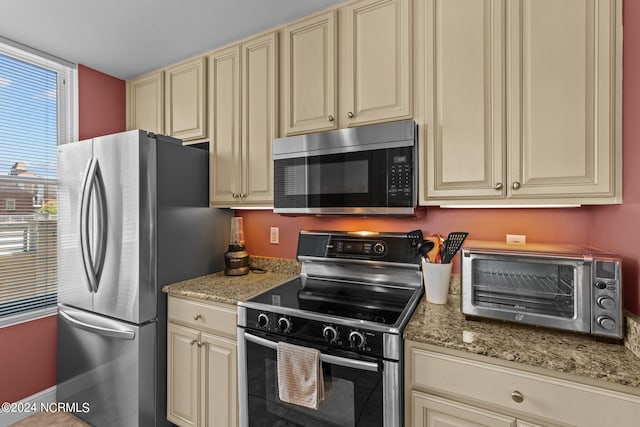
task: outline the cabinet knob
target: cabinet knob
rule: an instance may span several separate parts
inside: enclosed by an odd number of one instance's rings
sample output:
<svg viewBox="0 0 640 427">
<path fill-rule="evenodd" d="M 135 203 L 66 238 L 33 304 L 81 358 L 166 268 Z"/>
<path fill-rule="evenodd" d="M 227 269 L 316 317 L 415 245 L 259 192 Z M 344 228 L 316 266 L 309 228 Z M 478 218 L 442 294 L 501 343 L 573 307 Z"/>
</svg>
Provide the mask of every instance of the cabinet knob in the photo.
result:
<svg viewBox="0 0 640 427">
<path fill-rule="evenodd" d="M 194 316 L 194 320 L 198 320 L 202 318 L 202 315 L 201 314 L 197 314 Z"/>
<path fill-rule="evenodd" d="M 245 198 L 246 196 L 246 194 L 242 193 L 238 196 L 241 198 Z"/>
<path fill-rule="evenodd" d="M 521 403 L 524 401 L 524 397 L 522 393 L 516 390 L 511 393 L 511 397 L 513 401 L 517 403 Z"/>
<path fill-rule="evenodd" d="M 334 116 L 332 115 L 328 115 L 328 117 L 327 117 L 329 122 L 333 122 L 334 120 Z"/>
<path fill-rule="evenodd" d="M 516 181 L 517 182 L 513 182 L 512 187 L 515 191 L 516 190 L 520 189 L 521 185 L 520 183 Z"/>
<path fill-rule="evenodd" d="M 232 193 L 232 197 L 234 198 L 238 198 L 240 196 L 236 193 Z"/>
<path fill-rule="evenodd" d="M 198 343 L 198 340 L 194 339 L 193 338 L 190 342 L 191 347 L 192 346 L 196 343 Z"/>
<path fill-rule="evenodd" d="M 494 187 L 496 191 L 497 190 L 502 190 L 503 186 L 503 184 L 501 183 L 496 183 Z"/>
<path fill-rule="evenodd" d="M 198 341 L 197 344 L 198 347 L 200 347 L 204 344 L 200 341 Z"/>
<path fill-rule="evenodd" d="M 354 113 L 352 112 L 348 112 L 347 115 L 349 118 L 353 118 L 354 117 Z"/>
</svg>

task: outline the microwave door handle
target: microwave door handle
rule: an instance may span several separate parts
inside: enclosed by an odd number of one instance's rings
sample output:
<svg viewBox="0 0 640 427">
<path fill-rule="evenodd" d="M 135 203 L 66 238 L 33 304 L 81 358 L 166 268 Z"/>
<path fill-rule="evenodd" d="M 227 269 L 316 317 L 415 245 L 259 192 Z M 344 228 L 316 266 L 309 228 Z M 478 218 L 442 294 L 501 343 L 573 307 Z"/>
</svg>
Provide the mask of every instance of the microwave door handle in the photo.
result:
<svg viewBox="0 0 640 427">
<path fill-rule="evenodd" d="M 326 363 L 355 369 L 376 372 L 380 371 L 377 363 L 369 362 L 329 355 L 321 353 L 320 358 L 321 361 Z M 245 332 L 244 337 L 246 340 L 270 349 L 277 350 L 277 343 Z"/>
<path fill-rule="evenodd" d="M 90 206 L 90 202 L 96 167 L 96 160 L 92 157 L 87 165 L 82 182 L 80 198 L 80 245 L 83 268 L 87 281 L 88 287 L 90 292 L 95 293 L 97 289 L 95 284 L 96 278 L 92 260 L 90 244 L 89 228 Z"/>
</svg>

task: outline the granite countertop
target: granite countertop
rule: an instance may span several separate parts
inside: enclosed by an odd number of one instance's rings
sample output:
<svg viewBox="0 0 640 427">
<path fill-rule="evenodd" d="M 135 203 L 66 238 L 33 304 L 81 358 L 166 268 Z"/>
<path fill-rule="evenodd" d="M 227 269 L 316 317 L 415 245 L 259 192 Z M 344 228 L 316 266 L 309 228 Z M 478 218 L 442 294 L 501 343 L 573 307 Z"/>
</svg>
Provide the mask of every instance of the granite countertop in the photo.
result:
<svg viewBox="0 0 640 427">
<path fill-rule="evenodd" d="M 632 387 L 640 387 L 640 359 L 623 345 L 598 342 L 592 336 L 491 320 L 466 320 L 460 309 L 460 294 L 449 294 L 447 304 L 439 305 L 429 303 L 423 298 L 413 315 L 404 332 L 404 338 L 413 341 L 490 357 L 531 366 Z"/>
<path fill-rule="evenodd" d="M 200 299 L 215 302 L 234 305 L 284 282 L 300 274 L 300 264 L 295 260 L 261 257 L 251 257 L 251 268 L 259 268 L 267 271 L 261 272 L 252 271 L 246 275 L 240 276 L 226 276 L 223 271 L 164 286 L 162 291 L 171 295 Z"/>
</svg>

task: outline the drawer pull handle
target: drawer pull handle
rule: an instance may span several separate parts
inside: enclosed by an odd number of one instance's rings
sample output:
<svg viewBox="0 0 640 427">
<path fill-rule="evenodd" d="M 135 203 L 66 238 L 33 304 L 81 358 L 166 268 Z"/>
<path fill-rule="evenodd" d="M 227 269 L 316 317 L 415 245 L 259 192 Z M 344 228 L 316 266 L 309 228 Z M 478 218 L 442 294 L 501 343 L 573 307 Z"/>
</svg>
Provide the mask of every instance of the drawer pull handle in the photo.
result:
<svg viewBox="0 0 640 427">
<path fill-rule="evenodd" d="M 497 190 L 502 190 L 503 186 L 503 184 L 501 183 L 496 183 L 494 187 L 496 191 Z"/>
<path fill-rule="evenodd" d="M 348 112 L 347 114 L 348 118 L 352 118 L 354 117 L 354 113 L 352 112 Z"/>
<path fill-rule="evenodd" d="M 524 397 L 522 393 L 516 390 L 511 393 L 511 397 L 513 401 L 517 403 L 521 403 L 524 401 Z"/>
<path fill-rule="evenodd" d="M 194 320 L 198 320 L 202 318 L 202 315 L 201 314 L 197 314 L 194 316 Z"/>
</svg>

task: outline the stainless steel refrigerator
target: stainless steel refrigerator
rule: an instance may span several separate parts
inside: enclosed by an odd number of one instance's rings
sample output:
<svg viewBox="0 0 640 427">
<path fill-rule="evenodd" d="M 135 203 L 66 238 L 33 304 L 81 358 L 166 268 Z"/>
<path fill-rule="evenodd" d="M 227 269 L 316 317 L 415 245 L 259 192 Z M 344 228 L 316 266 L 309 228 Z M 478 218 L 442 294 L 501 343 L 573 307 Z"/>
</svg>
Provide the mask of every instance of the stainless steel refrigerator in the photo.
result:
<svg viewBox="0 0 640 427">
<path fill-rule="evenodd" d="M 208 183 L 208 151 L 182 145 L 179 140 L 135 130 L 64 145 L 58 147 L 58 324 L 57 347 L 57 400 L 65 403 L 79 417 L 96 426 L 155 426 L 170 425 L 166 420 L 166 348 L 167 298 L 160 288 L 166 284 L 222 270 L 228 241 L 231 211 L 209 208 Z"/>
</svg>

